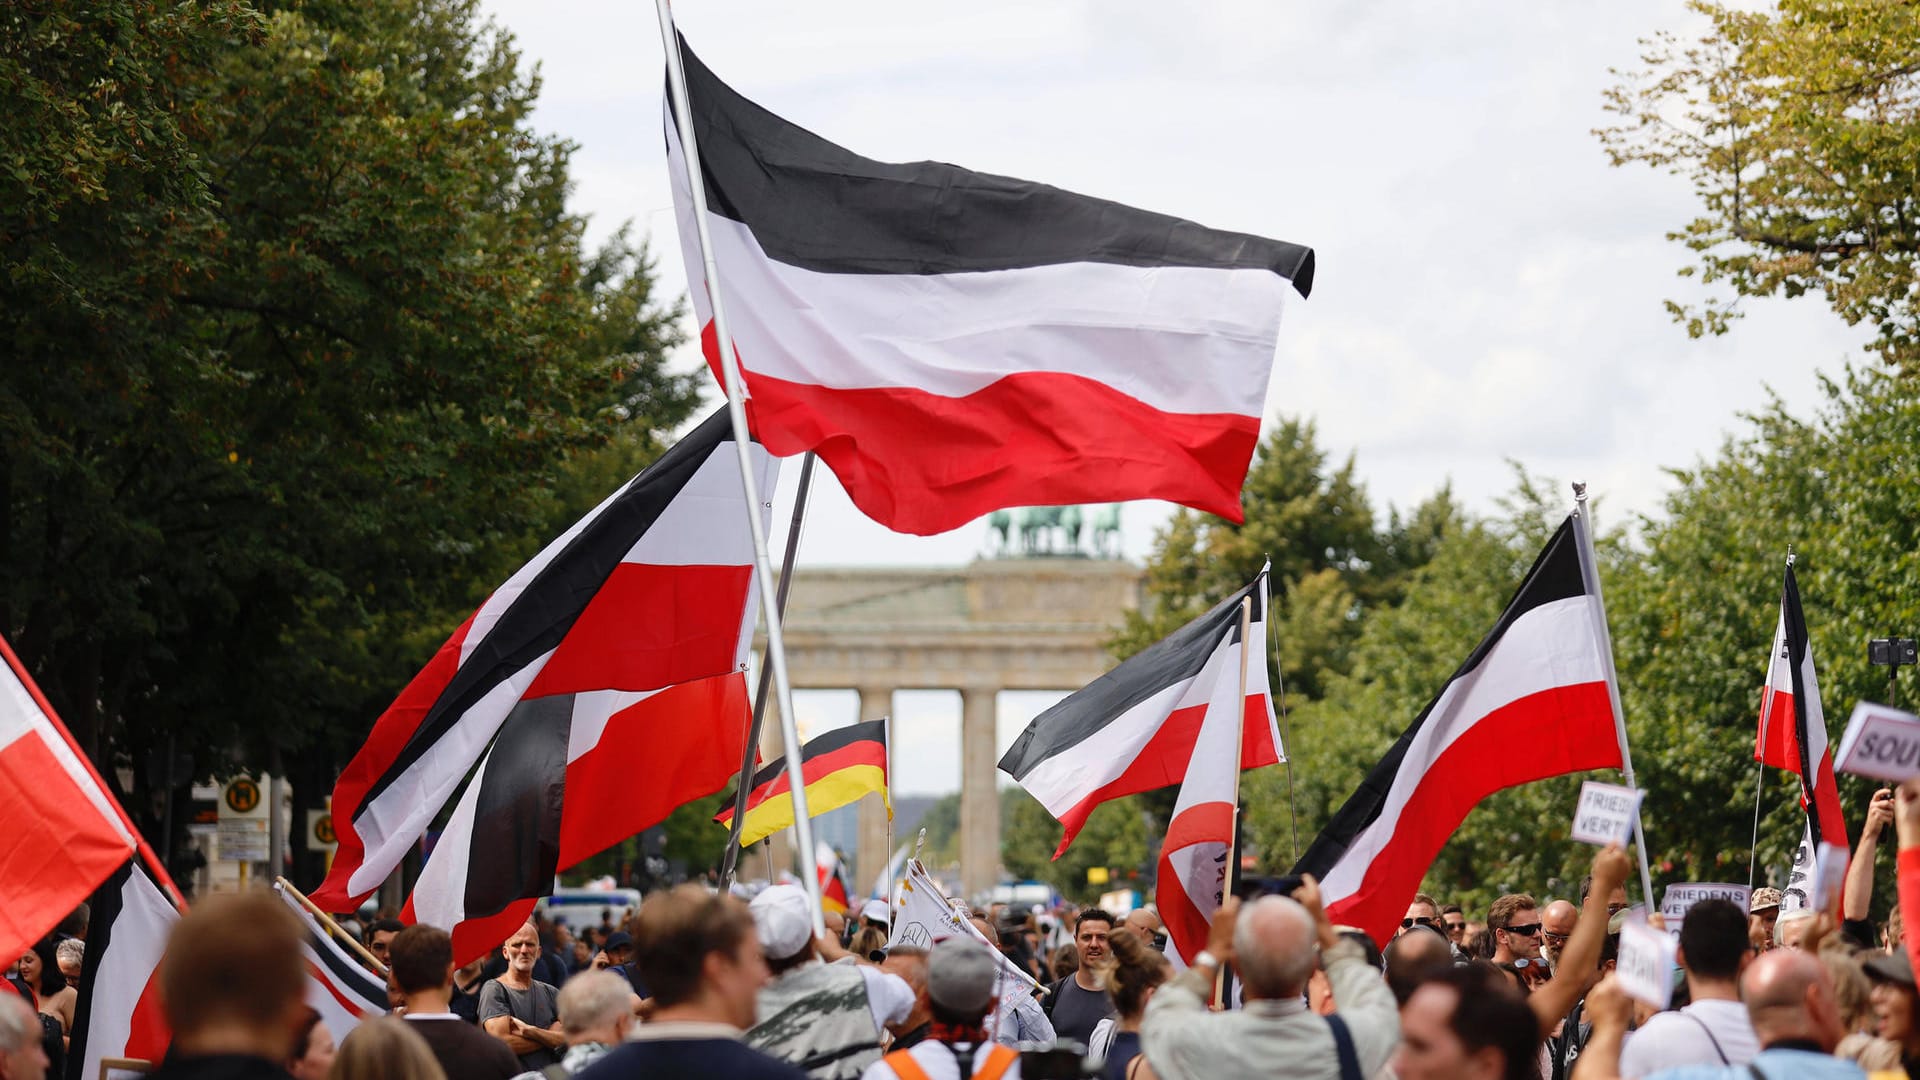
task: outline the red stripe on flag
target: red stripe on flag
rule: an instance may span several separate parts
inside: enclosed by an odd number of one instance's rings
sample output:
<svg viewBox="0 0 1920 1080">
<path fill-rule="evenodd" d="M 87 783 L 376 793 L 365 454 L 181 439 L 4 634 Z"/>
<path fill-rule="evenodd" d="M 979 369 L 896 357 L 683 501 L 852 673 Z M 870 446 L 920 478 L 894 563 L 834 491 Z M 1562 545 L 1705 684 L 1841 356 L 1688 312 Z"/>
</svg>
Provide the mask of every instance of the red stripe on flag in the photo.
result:
<svg viewBox="0 0 1920 1080">
<path fill-rule="evenodd" d="M 752 571 L 750 566 L 725 565 L 662 566 L 622 562 L 601 586 L 523 697 L 528 698 L 603 690 L 639 691 L 660 688 L 734 668 Z"/>
<path fill-rule="evenodd" d="M 1771 767 L 1789 770 L 1796 774 L 1800 773 L 1800 753 L 1796 731 L 1797 717 L 1792 693 L 1768 687 L 1763 688 L 1760 725 L 1757 729 L 1755 760 Z"/>
<path fill-rule="evenodd" d="M 1199 843 L 1231 841 L 1234 827 L 1234 806 L 1221 802 L 1208 802 L 1189 807 L 1171 822 L 1163 842 L 1157 875 L 1156 903 L 1169 935 L 1180 956 L 1190 958 L 1202 951 L 1207 940 L 1212 912 L 1201 911 L 1178 878 L 1171 856 L 1181 849 Z"/>
<path fill-rule="evenodd" d="M 565 805 L 561 822 L 558 870 L 562 870 L 665 819 L 678 806 L 719 791 L 739 769 L 750 712 L 744 674 L 733 673 L 671 687 L 611 716 L 597 745 L 567 765 Z"/>
<path fill-rule="evenodd" d="M 353 757 L 339 777 L 333 792 L 332 815 L 337 845 L 333 863 L 324 882 L 308 896 L 320 910 L 335 912 L 352 911 L 371 891 L 358 897 L 346 893 L 347 882 L 363 861 L 365 849 L 352 824 L 369 789 L 391 766 L 458 670 L 462 645 L 475 617 L 471 614 L 406 686 L 375 723 L 362 749 Z"/>
<path fill-rule="evenodd" d="M 171 1040 L 171 1031 L 161 1001 L 158 966 L 141 990 L 129 1021 L 129 1031 L 123 1056 L 129 1058 L 157 1063 L 163 1059 Z"/>
<path fill-rule="evenodd" d="M 1134 758 L 1122 774 L 1084 798 L 1059 816 L 1065 833 L 1052 858 L 1056 860 L 1066 851 L 1097 805 L 1116 798 L 1156 790 L 1182 782 L 1208 706 L 1204 703 L 1174 710 Z M 1267 715 L 1265 694 L 1246 697 L 1241 766 L 1243 770 L 1276 764 L 1279 759 Z"/>
<path fill-rule="evenodd" d="M 360 1002 L 340 989 L 328 976 L 327 972 L 318 964 L 311 959 L 303 958 L 307 968 L 310 982 L 317 984 L 349 1014 L 365 1018 L 370 1015 L 362 1009 Z"/>
<path fill-rule="evenodd" d="M 834 389 L 745 372 L 755 433 L 771 453 L 785 457 L 813 449 L 834 472 L 853 501 L 866 515 L 896 531 L 927 536 L 957 528 L 993 510 L 1014 506 L 1166 499 L 1241 523 L 1240 488 L 1260 433 L 1258 416 L 1166 413 L 1097 380 L 1065 373 L 1037 371 L 1014 373 L 964 397 L 947 397 L 909 388 Z M 703 350 L 718 379 L 716 335 L 710 322 L 701 329 Z"/>
<path fill-rule="evenodd" d="M 1486 796 L 1511 786 L 1568 773 L 1619 766 L 1621 759 L 1607 685 L 1601 681 L 1552 688 L 1516 699 L 1477 719 L 1436 758 L 1392 823 L 1392 841 L 1372 859 L 1357 890 L 1327 907 L 1332 922 L 1357 926 L 1382 945 L 1392 937 L 1431 862 L 1471 810 Z"/>
<path fill-rule="evenodd" d="M 0 749 L 0 860 L 0 956 L 15 958 L 62 920 L 131 857 L 130 845 L 79 789 L 66 781 L 69 775 L 34 724 L 23 735 Z"/>
</svg>

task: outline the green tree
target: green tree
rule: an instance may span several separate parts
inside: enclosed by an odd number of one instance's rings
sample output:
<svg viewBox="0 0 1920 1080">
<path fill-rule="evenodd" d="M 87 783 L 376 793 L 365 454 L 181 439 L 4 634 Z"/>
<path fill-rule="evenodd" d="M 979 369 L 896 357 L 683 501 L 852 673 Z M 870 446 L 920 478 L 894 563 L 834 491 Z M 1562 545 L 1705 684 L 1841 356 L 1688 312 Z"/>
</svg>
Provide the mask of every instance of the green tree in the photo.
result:
<svg viewBox="0 0 1920 1080">
<path fill-rule="evenodd" d="M 1707 31 L 1690 41 L 1665 32 L 1643 40 L 1643 69 L 1622 74 L 1605 99 L 1620 121 L 1597 132 L 1615 164 L 1641 162 L 1688 178 L 1702 206 L 1703 214 L 1669 235 L 1697 253 L 1697 264 L 1680 272 L 1727 286 L 1735 297 L 1692 308 L 1669 302 L 1669 308 L 1693 336 L 1725 332 L 1741 297 L 1820 293 L 1848 323 L 1874 327 L 1874 348 L 1887 362 L 1911 373 L 1920 367 L 1920 313 L 1915 273 L 1920 254 L 1920 220 L 1914 213 L 1920 170 L 1920 10 L 1880 0 L 1787 0 L 1762 10 L 1704 0 L 1690 0 L 1689 10 L 1707 19 Z"/>
<path fill-rule="evenodd" d="M 1102 893 L 1116 888 L 1141 887 L 1140 874 L 1148 854 L 1146 811 L 1133 799 L 1114 800 L 1096 808 L 1068 851 L 1056 860 L 1051 858 L 1063 834 L 1060 824 L 1035 800 L 1017 787 L 1001 791 L 1002 857 L 1007 870 L 1016 879 L 1042 881 L 1076 902 L 1090 902 Z M 1093 867 L 1105 867 L 1117 875 L 1107 885 L 1089 885 L 1086 872 Z"/>
<path fill-rule="evenodd" d="M 596 253 L 582 250 L 583 220 L 564 211 L 570 145 L 530 129 L 538 82 L 523 72 L 508 35 L 482 21 L 474 0 L 382 0 L 250 7 L 44 2 L 7 13 L 8 134 L 0 308 L 10 352 L 0 375 L 0 626 L 101 765 L 165 763 L 170 744 L 199 773 L 283 763 L 304 798 L 322 795 L 372 720 L 471 606 L 581 505 L 579 488 L 641 460 L 694 406 L 692 383 L 663 374 L 660 357 L 677 340 L 642 253 L 620 236 Z M 147 812 L 167 769 L 135 769 L 134 812 Z"/>
</svg>

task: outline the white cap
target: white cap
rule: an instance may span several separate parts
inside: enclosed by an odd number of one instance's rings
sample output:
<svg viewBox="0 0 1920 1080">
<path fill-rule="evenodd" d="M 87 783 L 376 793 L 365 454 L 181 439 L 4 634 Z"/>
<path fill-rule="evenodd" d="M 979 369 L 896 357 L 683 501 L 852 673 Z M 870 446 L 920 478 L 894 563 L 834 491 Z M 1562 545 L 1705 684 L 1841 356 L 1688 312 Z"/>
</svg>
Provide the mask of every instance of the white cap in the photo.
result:
<svg viewBox="0 0 1920 1080">
<path fill-rule="evenodd" d="M 861 912 L 861 918 L 885 924 L 890 924 L 890 914 L 887 902 L 879 899 L 873 899 L 866 903 Z"/>
<path fill-rule="evenodd" d="M 762 950 L 770 960 L 785 960 L 799 953 L 812 941 L 813 921 L 807 894 L 799 885 L 782 884 L 769 887 L 753 898 L 749 906 L 755 923 Z"/>
</svg>

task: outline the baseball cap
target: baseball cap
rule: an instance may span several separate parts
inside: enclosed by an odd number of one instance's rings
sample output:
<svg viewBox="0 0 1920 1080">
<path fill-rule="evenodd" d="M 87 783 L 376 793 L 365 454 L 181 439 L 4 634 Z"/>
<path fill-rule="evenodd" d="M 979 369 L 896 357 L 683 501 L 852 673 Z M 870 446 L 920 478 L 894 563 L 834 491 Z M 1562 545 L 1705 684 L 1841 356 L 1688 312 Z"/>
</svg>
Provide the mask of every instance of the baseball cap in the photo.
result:
<svg viewBox="0 0 1920 1080">
<path fill-rule="evenodd" d="M 954 936 L 939 940 L 929 953 L 927 986 L 930 1000 L 945 1009 L 964 1015 L 983 1015 L 992 1002 L 998 973 L 996 959 L 986 946 L 971 938 Z"/>
<path fill-rule="evenodd" d="M 884 900 L 874 899 L 868 901 L 861 910 L 861 918 L 884 924 L 890 923 L 890 915 L 888 905 Z"/>
<path fill-rule="evenodd" d="M 1764 887 L 1755 890 L 1752 895 L 1749 908 L 1749 914 L 1779 908 L 1782 900 L 1782 893 L 1778 888 Z"/>
<path fill-rule="evenodd" d="M 620 948 L 631 948 L 632 940 L 629 934 L 624 931 L 614 931 L 601 946 L 604 951 L 610 951 Z"/>
<path fill-rule="evenodd" d="M 769 887 L 756 896 L 749 904 L 763 952 L 772 960 L 784 960 L 796 955 L 811 942 L 813 934 L 813 922 L 809 902 L 805 892 L 799 885 L 783 884 Z"/>
<path fill-rule="evenodd" d="M 1862 965 L 1868 976 L 1877 981 L 1898 983 L 1912 989 L 1916 987 L 1915 975 L 1909 958 L 1903 947 L 1899 952 L 1876 956 Z"/>
</svg>

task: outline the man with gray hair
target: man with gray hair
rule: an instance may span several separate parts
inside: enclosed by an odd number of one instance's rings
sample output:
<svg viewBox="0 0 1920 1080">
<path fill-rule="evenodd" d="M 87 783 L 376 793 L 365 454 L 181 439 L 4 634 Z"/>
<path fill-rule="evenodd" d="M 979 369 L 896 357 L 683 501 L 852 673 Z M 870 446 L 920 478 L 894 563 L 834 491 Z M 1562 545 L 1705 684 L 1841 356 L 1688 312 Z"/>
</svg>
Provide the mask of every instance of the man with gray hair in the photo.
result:
<svg viewBox="0 0 1920 1080">
<path fill-rule="evenodd" d="M 521 1073 L 513 1080 L 560 1080 L 577 1073 L 624 1041 L 634 1022 L 634 1009 L 637 999 L 628 980 L 607 970 L 581 972 L 566 982 L 558 992 L 557 1009 L 567 1048 L 560 1062 L 540 1070 Z"/>
<path fill-rule="evenodd" d="M 1148 1005 L 1142 1029 L 1142 1051 L 1160 1080 L 1235 1080 L 1284 1074 L 1292 1080 L 1336 1080 L 1343 1076 L 1376 1076 L 1385 1067 L 1400 1038 L 1396 1001 L 1378 972 L 1367 965 L 1361 945 L 1338 935 L 1324 912 L 1317 882 L 1309 875 L 1292 899 L 1269 895 L 1244 906 L 1230 897 L 1213 918 L 1207 945 L 1187 971 L 1159 989 Z M 1340 1012 L 1323 1018 L 1308 1010 L 1303 991 L 1314 969 L 1316 944 Z M 1216 1013 L 1206 1010 L 1219 972 L 1230 965 L 1239 973 L 1246 1005 L 1242 1010 Z"/>
<path fill-rule="evenodd" d="M 0 995 L 0 1080 L 44 1080 L 50 1063 L 42 1047 L 42 1026 L 36 1012 L 19 996 L 7 992 Z"/>
</svg>

